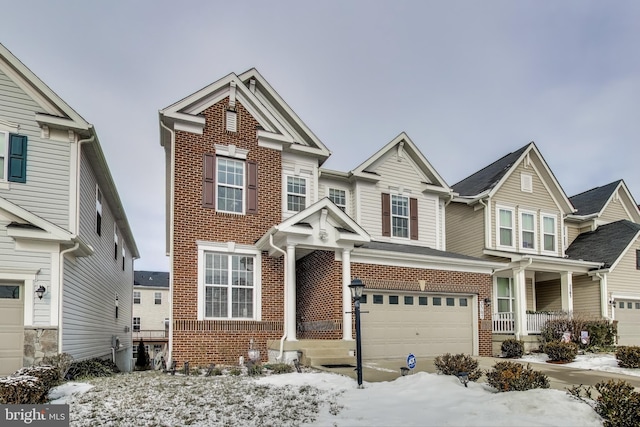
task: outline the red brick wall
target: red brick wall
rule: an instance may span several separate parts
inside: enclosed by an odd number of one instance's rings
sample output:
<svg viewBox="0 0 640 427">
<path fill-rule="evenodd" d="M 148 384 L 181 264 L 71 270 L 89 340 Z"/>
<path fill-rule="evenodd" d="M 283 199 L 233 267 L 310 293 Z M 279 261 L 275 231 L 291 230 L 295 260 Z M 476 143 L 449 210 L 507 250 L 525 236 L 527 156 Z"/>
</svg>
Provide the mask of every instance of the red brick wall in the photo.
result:
<svg viewBox="0 0 640 427">
<path fill-rule="evenodd" d="M 241 353 L 246 357 L 250 339 L 254 338 L 256 346 L 266 358 L 266 339 L 280 339 L 283 332 L 283 271 L 282 258 L 274 259 L 262 254 L 262 322 L 213 321 L 197 322 L 197 240 L 216 242 L 234 241 L 239 244 L 251 245 L 271 227 L 281 221 L 281 152 L 257 146 L 257 129 L 258 123 L 239 102 L 235 103 L 238 116 L 238 133 L 226 132 L 224 124 L 227 98 L 212 106 L 203 112 L 206 122 L 202 136 L 176 130 L 175 141 L 175 180 L 174 207 L 173 308 L 174 324 L 173 357 L 181 363 L 187 359 L 191 364 L 236 363 Z M 215 152 L 214 144 L 229 145 L 248 150 L 247 160 L 257 161 L 258 167 L 258 215 L 237 215 L 217 212 L 202 205 L 203 187 L 203 154 Z M 225 330 L 218 330 L 214 325 L 223 325 Z"/>
<path fill-rule="evenodd" d="M 335 253 L 331 251 L 315 251 L 296 262 L 297 308 L 298 339 L 342 339 L 342 263 L 335 260 Z"/>
</svg>

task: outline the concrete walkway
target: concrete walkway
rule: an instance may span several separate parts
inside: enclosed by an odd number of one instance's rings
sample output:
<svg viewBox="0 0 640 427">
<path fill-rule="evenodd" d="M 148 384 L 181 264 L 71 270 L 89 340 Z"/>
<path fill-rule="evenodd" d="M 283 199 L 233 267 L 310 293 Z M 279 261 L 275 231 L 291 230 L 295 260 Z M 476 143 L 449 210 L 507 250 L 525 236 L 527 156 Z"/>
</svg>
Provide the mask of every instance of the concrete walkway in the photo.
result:
<svg viewBox="0 0 640 427">
<path fill-rule="evenodd" d="M 640 377 L 600 371 L 571 368 L 567 366 L 547 363 L 530 363 L 532 370 L 543 372 L 549 379 L 551 388 L 565 391 L 573 386 L 584 385 L 594 386 L 598 382 L 611 380 L 623 380 L 634 386 L 636 390 L 640 390 Z M 371 382 L 392 381 L 401 376 L 401 367 L 406 367 L 406 359 L 383 359 L 379 360 L 363 360 L 363 382 Z M 421 372 L 436 373 L 433 356 L 417 360 L 416 367 L 413 372 Z M 510 359 L 486 357 L 474 357 L 478 362 L 479 368 L 485 371 L 491 370 L 496 362 L 510 360 Z M 332 368 L 318 367 L 320 369 L 356 378 L 355 367 L 343 368 Z M 479 381 L 486 382 L 484 375 Z M 515 362 L 526 364 L 521 361 L 511 360 Z"/>
</svg>

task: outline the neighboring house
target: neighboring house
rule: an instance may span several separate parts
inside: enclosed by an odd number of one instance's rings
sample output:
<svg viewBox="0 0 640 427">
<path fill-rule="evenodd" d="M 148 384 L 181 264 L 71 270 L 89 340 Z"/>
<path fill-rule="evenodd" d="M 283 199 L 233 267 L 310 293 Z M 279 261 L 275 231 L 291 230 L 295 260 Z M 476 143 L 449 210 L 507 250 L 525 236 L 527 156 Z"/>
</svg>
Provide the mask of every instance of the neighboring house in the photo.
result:
<svg viewBox="0 0 640 427">
<path fill-rule="evenodd" d="M 586 191 L 570 198 L 576 209 L 575 213 L 568 216 L 566 220 L 570 245 L 566 252 L 569 258 L 603 262 L 602 268 L 594 274 L 601 279 L 600 295 L 592 297 L 591 312 L 600 314 L 604 317 L 617 321 L 618 329 L 618 344 L 623 345 L 640 345 L 640 260 L 640 211 L 624 181 L 619 180 L 612 183 Z"/>
<path fill-rule="evenodd" d="M 23 366 L 28 366 L 45 356 L 65 352 L 77 359 L 112 357 L 122 370 L 131 369 L 131 306 L 133 279 L 133 260 L 138 257 L 138 251 L 114 183 L 102 152 L 95 129 L 81 117 L 3 46 L 0 44 L 0 311 L 0 375 L 8 374 Z"/>
<path fill-rule="evenodd" d="M 160 111 L 161 141 L 167 159 L 167 250 L 170 255 L 172 307 L 169 338 L 171 358 L 181 364 L 236 363 L 252 346 L 270 359 L 292 360 L 300 350 L 306 363 L 320 363 L 321 357 L 313 354 L 316 343 L 332 346 L 340 357 L 354 349 L 352 307 L 349 285 L 356 276 L 366 284 L 362 319 L 363 357 L 405 357 L 411 352 L 420 357 L 446 352 L 491 355 L 491 316 L 487 306 L 491 292 L 493 270 L 507 265 L 446 251 L 445 208 L 453 192 L 405 133 L 401 134 L 363 163 L 347 173 L 321 168 L 331 153 L 255 69 L 237 75 L 233 73 Z"/>
<path fill-rule="evenodd" d="M 600 279 L 592 272 L 601 266 L 601 262 L 566 258 L 565 217 L 575 212 L 574 208 L 534 143 L 532 142 L 451 186 L 457 194 L 447 208 L 447 246 L 449 250 L 483 258 L 508 262 L 510 266 L 494 273 L 492 299 L 494 340 L 498 343 L 505 338 L 501 334 L 513 334 L 524 341 L 529 334 L 538 333 L 546 315 L 537 312 L 556 310 L 579 312 L 589 305 L 588 300 L 600 287 Z"/>
<path fill-rule="evenodd" d="M 137 346 L 142 340 L 151 358 L 163 353 L 168 342 L 170 309 L 169 296 L 169 272 L 135 271 L 134 275 L 132 324 L 133 340 L 133 358 L 137 357 Z"/>
</svg>

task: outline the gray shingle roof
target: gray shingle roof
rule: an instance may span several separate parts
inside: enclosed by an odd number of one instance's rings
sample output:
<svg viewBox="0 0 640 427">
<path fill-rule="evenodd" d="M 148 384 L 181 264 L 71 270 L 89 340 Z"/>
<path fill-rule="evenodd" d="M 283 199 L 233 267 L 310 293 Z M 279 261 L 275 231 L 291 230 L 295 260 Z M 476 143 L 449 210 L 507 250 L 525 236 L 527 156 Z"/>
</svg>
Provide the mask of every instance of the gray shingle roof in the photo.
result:
<svg viewBox="0 0 640 427">
<path fill-rule="evenodd" d="M 445 251 L 442 251 L 426 247 L 393 243 L 370 241 L 372 242 L 365 243 L 357 247 L 368 249 L 395 252 L 416 254 L 420 255 L 435 256 L 453 259 L 471 260 L 478 261 L 488 261 L 483 259 Z"/>
<path fill-rule="evenodd" d="M 169 288 L 169 272 L 143 271 L 134 271 L 134 286 L 164 287 Z"/>
<path fill-rule="evenodd" d="M 580 234 L 573 242 L 566 251 L 567 256 L 571 259 L 581 259 L 587 261 L 601 262 L 605 263 L 605 268 L 609 267 L 615 263 L 640 230 L 640 225 L 627 220 L 621 220 L 615 222 L 599 226 L 595 231 L 588 232 Z"/>
<path fill-rule="evenodd" d="M 529 147 L 533 143 L 529 143 L 515 152 L 508 154 L 484 168 L 457 183 L 452 186 L 453 190 L 462 196 L 474 196 L 491 189 L 497 185 L 502 178 L 520 157 Z"/>
<path fill-rule="evenodd" d="M 609 199 L 622 180 L 618 180 L 609 184 L 591 189 L 579 194 L 573 196 L 568 198 L 577 210 L 574 214 L 578 215 L 588 215 L 598 213 L 602 210 Z"/>
</svg>

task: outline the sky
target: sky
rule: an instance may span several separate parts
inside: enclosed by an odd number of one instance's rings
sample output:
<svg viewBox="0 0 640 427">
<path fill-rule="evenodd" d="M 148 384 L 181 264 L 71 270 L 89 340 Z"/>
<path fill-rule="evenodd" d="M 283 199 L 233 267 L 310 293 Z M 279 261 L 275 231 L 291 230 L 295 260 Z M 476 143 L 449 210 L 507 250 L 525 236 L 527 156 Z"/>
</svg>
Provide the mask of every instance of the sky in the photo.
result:
<svg viewBox="0 0 640 427">
<path fill-rule="evenodd" d="M 398 0 L 298 1 L 139 0 L 133 1 L 25 0 L 3 3 L 0 29 L 0 41 L 80 115 L 95 127 L 142 257 L 134 263 L 136 270 L 169 271 L 165 248 L 164 154 L 159 142 L 158 111 L 232 72 L 241 73 L 254 66 L 333 154 L 323 166 L 340 171 L 352 170 L 404 130 L 450 186 L 501 157 L 534 140 L 568 197 L 623 178 L 636 201 L 640 203 L 640 116 L 640 1 L 601 2 L 588 0 L 550 1 L 507 0 L 463 1 Z"/>
<path fill-rule="evenodd" d="M 147 414 L 157 412 L 156 408 L 170 406 L 172 410 L 160 411 L 163 423 L 179 424 L 193 412 L 191 406 L 197 406 L 210 413 L 221 411 L 212 404 L 198 401 L 200 395 L 210 396 L 213 390 L 226 405 L 253 406 L 257 411 L 266 406 L 271 418 L 253 423 L 241 417 L 241 408 L 226 408 L 231 418 L 224 425 L 292 425 L 291 419 L 277 420 L 278 413 L 285 412 L 276 400 L 283 399 L 278 389 L 297 390 L 300 395 L 306 385 L 320 390 L 323 395 L 307 391 L 303 397 L 307 403 L 314 398 L 318 401 L 318 413 L 308 414 L 301 405 L 296 407 L 299 413 L 294 419 L 297 426 L 304 417 L 316 417 L 311 426 L 364 426 L 368 427 L 413 426 L 602 426 L 602 420 L 588 404 L 573 398 L 564 390 L 548 389 L 496 393 L 482 378 L 477 382 L 469 382 L 466 389 L 456 377 L 422 372 L 418 372 L 386 382 L 363 382 L 364 388 L 359 390 L 354 379 L 336 374 L 314 371 L 300 374 L 296 373 L 264 376 L 256 380 L 257 386 L 248 386 L 244 392 L 251 405 L 241 398 L 230 398 L 228 390 L 214 389 L 211 376 L 208 382 L 196 382 L 190 377 L 189 386 L 184 379 L 181 389 L 188 389 L 189 398 L 173 399 L 181 391 L 167 385 L 159 386 L 158 377 L 146 375 L 128 381 L 125 374 L 117 385 L 119 393 L 113 393 L 115 384 L 98 386 L 93 390 L 91 384 L 71 382 L 63 384 L 50 392 L 49 397 L 54 404 L 70 404 L 73 413 L 71 419 L 81 420 L 78 424 L 91 425 L 96 424 L 96 411 L 101 420 L 144 420 L 153 423 Z M 620 369 L 613 354 L 586 354 L 577 356 L 574 362 L 563 365 L 569 368 L 602 371 L 639 377 L 638 369 Z M 540 354 L 528 356 L 515 362 L 528 363 L 533 370 L 543 372 L 547 355 Z M 151 387 L 155 392 L 153 399 L 134 398 L 131 402 L 125 400 L 139 392 L 138 388 L 147 383 L 143 389 L 147 395 Z M 211 425 L 211 418 L 202 417 L 192 425 Z M 276 387 L 268 392 L 257 396 L 258 386 Z M 165 383 L 178 377 L 165 376 Z M 331 412 L 332 405 L 339 410 Z"/>
</svg>

